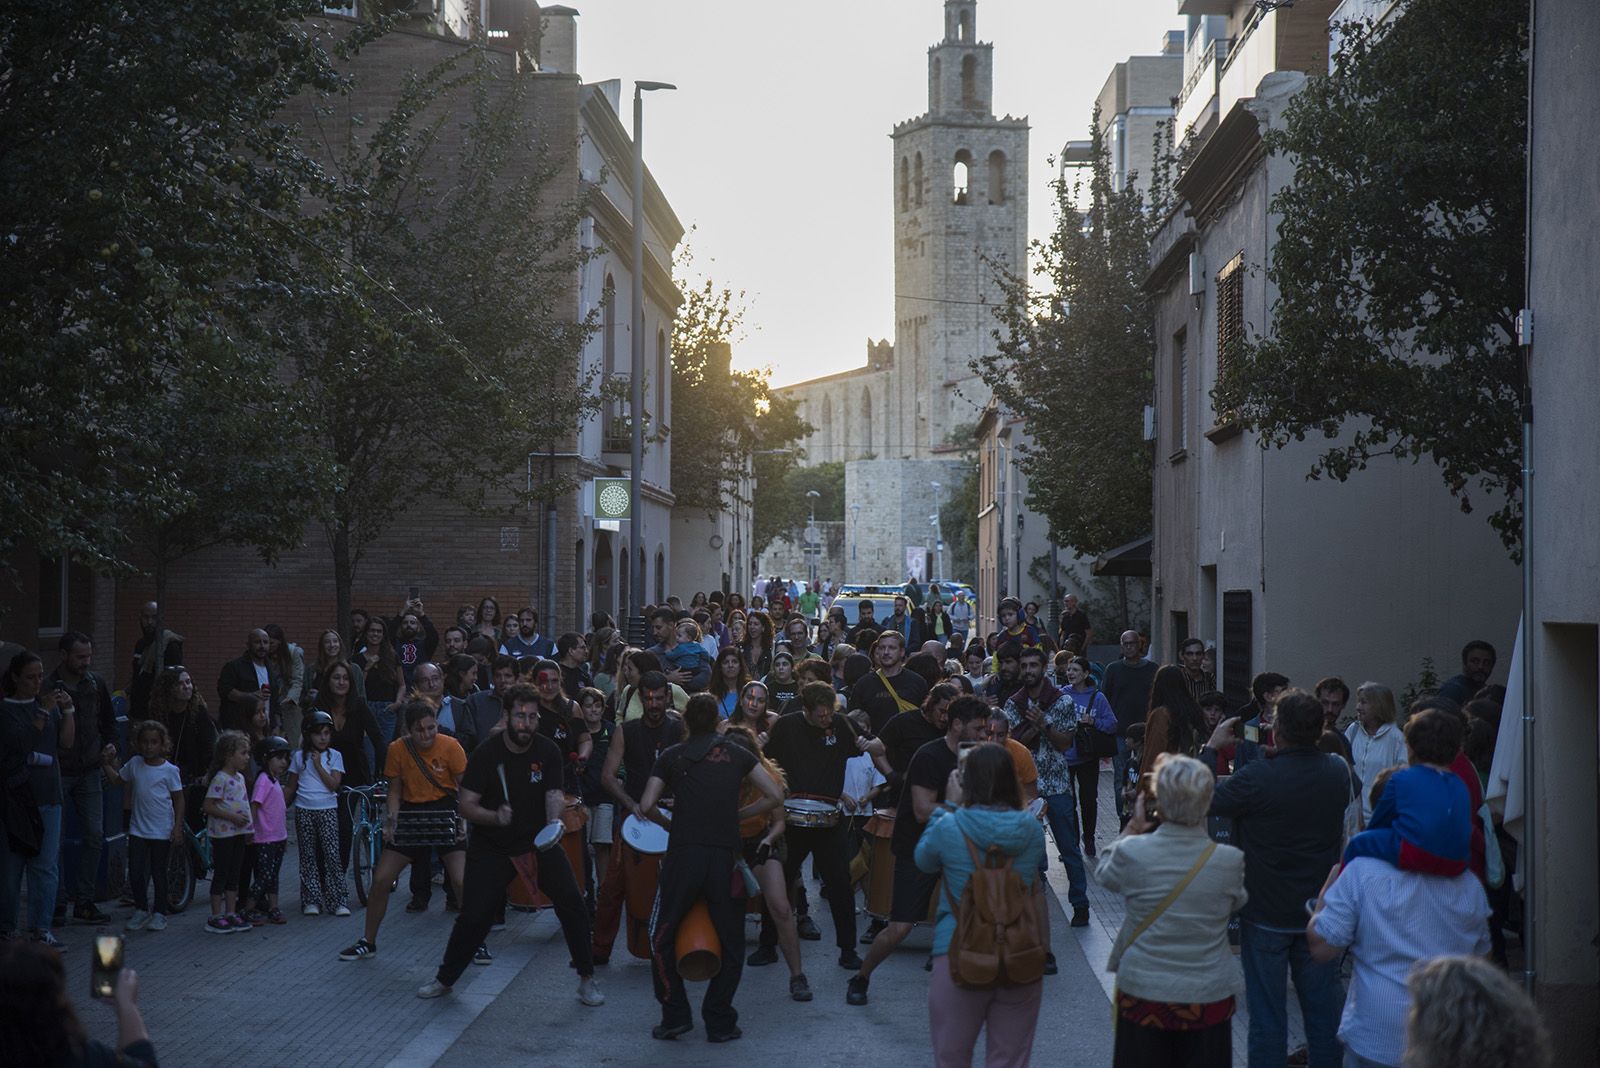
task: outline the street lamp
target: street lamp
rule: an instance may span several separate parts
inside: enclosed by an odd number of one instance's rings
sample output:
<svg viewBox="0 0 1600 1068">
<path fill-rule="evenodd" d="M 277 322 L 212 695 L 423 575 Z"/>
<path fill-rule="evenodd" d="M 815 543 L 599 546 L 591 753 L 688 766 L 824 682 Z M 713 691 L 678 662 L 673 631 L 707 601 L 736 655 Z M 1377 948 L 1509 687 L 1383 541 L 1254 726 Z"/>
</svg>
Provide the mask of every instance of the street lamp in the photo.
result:
<svg viewBox="0 0 1600 1068">
<path fill-rule="evenodd" d="M 629 640 L 643 640 L 642 618 L 636 627 L 633 618 L 642 608 L 645 584 L 643 567 L 644 539 L 641 493 L 643 452 L 644 300 L 643 203 L 645 195 L 642 138 L 643 109 L 642 98 L 644 92 L 676 89 L 670 82 L 637 81 L 633 103 L 633 175 L 631 205 L 632 244 L 631 313 L 631 415 L 629 552 L 635 557 L 630 563 L 629 616 Z"/>
<path fill-rule="evenodd" d="M 808 499 L 808 524 L 805 532 L 806 542 L 806 553 L 809 564 L 809 580 L 812 587 L 816 584 L 818 567 L 817 558 L 820 552 L 820 545 L 817 539 L 818 533 L 815 523 L 815 500 L 821 496 L 819 491 L 813 489 L 805 491 Z"/>
<path fill-rule="evenodd" d="M 943 551 L 944 547 L 938 497 L 943 484 L 932 480 L 930 484 L 934 492 L 935 500 L 935 511 L 930 517 L 930 522 L 934 529 L 935 540 L 936 574 L 939 580 L 947 579 L 943 566 Z"/>
<path fill-rule="evenodd" d="M 851 518 L 850 532 L 851 544 L 851 560 L 853 564 L 857 558 L 856 548 L 857 536 L 856 530 L 858 523 L 858 515 L 860 508 L 860 503 L 852 503 L 850 506 Z"/>
</svg>

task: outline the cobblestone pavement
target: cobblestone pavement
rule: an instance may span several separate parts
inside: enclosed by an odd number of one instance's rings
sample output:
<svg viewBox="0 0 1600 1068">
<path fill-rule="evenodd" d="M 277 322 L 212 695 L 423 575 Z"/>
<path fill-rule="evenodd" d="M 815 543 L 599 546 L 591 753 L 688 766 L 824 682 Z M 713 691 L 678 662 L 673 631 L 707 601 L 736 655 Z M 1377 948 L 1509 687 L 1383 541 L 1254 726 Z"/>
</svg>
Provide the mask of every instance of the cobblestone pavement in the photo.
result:
<svg viewBox="0 0 1600 1068">
<path fill-rule="evenodd" d="M 297 859 L 292 843 L 282 880 L 288 925 L 223 936 L 204 933 L 204 896 L 164 932 L 129 934 L 126 959 L 140 974 L 142 1007 L 164 1066 L 219 1064 L 364 1066 L 368 1065 L 493 1064 L 525 1059 L 537 1064 L 616 1065 L 760 1061 L 761 1068 L 894 1063 L 919 1064 L 929 1060 L 924 971 L 930 931 L 920 927 L 875 977 L 866 1009 L 844 1005 L 845 972 L 835 962 L 827 916 L 819 915 L 824 941 L 803 943 L 805 966 L 817 999 L 808 1005 L 789 1001 L 783 965 L 745 970 L 737 1002 L 746 1038 L 727 1047 L 708 1046 L 699 1030 L 674 1043 L 652 1042 L 647 1029 L 658 1017 L 645 962 L 630 959 L 623 945 L 599 976 L 609 1004 L 596 1010 L 580 1006 L 555 916 L 511 912 L 507 931 L 490 935 L 494 964 L 471 968 L 451 996 L 420 1002 L 413 993 L 437 968 L 452 920 L 436 891 L 430 912 L 408 915 L 404 883 L 393 897 L 374 959 L 341 964 L 336 952 L 360 936 L 363 913 L 358 907 L 350 918 L 300 916 Z M 1037 1063 L 1109 1064 L 1111 1041 L 1107 954 L 1122 919 L 1121 899 L 1091 884 L 1091 926 L 1072 930 L 1060 908 L 1053 909 L 1052 938 L 1062 975 L 1047 979 L 1035 1050 Z M 110 1008 L 87 999 L 91 927 L 64 928 L 70 990 L 91 1033 L 108 1040 L 114 1035 Z M 1110 841 L 1115 820 L 1108 769 L 1101 774 L 1100 841 Z M 1245 1016 L 1235 1020 L 1235 1062 L 1244 1065 Z M 1051 885 L 1065 903 L 1066 875 L 1052 858 Z M 117 920 L 106 932 L 117 932 L 130 910 L 107 906 Z"/>
</svg>

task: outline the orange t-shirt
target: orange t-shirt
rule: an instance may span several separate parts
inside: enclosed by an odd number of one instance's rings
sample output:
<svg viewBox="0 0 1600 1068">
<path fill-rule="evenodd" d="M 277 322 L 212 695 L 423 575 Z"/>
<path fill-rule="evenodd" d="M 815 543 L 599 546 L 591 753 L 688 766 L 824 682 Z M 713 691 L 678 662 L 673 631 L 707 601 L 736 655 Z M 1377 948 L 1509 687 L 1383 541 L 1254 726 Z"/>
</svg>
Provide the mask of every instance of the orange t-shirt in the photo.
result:
<svg viewBox="0 0 1600 1068">
<path fill-rule="evenodd" d="M 1036 782 L 1038 777 L 1035 761 L 1026 747 L 1014 739 L 1009 737 L 1005 740 L 1008 753 L 1012 760 L 1019 785 L 1027 785 Z"/>
<path fill-rule="evenodd" d="M 384 770 L 391 782 L 398 779 L 402 785 L 402 801 L 412 803 L 435 801 L 448 796 L 446 792 L 431 785 L 408 750 L 406 738 L 393 741 L 388 748 Z M 431 747 L 417 752 L 434 778 L 441 786 L 454 788 L 459 777 L 466 770 L 467 758 L 463 748 L 455 738 L 439 733 Z"/>
</svg>

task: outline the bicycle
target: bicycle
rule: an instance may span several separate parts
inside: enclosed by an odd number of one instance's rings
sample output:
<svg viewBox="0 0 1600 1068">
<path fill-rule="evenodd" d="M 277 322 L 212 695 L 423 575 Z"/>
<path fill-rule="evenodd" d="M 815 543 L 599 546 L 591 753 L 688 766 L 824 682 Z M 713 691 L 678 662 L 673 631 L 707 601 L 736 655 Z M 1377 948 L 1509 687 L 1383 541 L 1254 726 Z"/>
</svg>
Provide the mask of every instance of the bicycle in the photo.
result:
<svg viewBox="0 0 1600 1068">
<path fill-rule="evenodd" d="M 372 875 L 383 848 L 383 820 L 386 810 L 387 780 L 380 780 L 370 785 L 342 788 L 340 793 L 345 794 L 352 825 L 351 868 L 356 895 L 361 905 L 367 905 Z"/>
<path fill-rule="evenodd" d="M 180 913 L 193 902 L 197 879 L 212 869 L 212 850 L 206 828 L 203 823 L 198 830 L 185 827 L 188 838 L 169 851 L 167 866 L 168 906 L 171 913 Z"/>
</svg>

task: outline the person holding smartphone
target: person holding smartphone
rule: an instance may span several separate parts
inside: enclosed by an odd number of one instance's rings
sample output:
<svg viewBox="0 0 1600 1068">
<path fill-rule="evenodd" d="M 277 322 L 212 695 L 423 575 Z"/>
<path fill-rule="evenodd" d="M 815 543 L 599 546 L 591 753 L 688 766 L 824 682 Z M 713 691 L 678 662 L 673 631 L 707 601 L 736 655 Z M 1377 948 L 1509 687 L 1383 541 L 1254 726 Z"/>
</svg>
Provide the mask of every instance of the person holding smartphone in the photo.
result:
<svg viewBox="0 0 1600 1068">
<path fill-rule="evenodd" d="M 11 941 L 0 944 L 0 1049 L 5 1050 L 7 1063 L 34 1064 L 157 1064 L 156 1053 L 138 1006 L 138 976 L 125 966 L 117 969 L 109 998 L 117 1019 L 117 1040 L 115 1049 L 88 1036 L 67 994 L 64 968 L 61 955 L 40 944 Z"/>
<path fill-rule="evenodd" d="M 26 769 L 31 799 L 11 795 L 7 800 L 10 805 L 33 805 L 40 833 L 37 853 L 29 858 L 12 850 L 8 842 L 0 841 L 0 859 L 4 868 L 4 879 L 0 886 L 0 932 L 15 930 L 23 875 L 28 879 L 28 923 L 34 941 L 59 949 L 64 947 L 50 929 L 58 885 L 58 857 L 61 838 L 62 787 L 58 754 L 73 749 L 76 739 L 75 706 L 65 688 L 46 688 L 44 665 L 39 655 L 25 650 L 13 657 L 3 676 L 4 699 L 0 717 L 4 724 L 0 750 L 7 773 Z"/>
</svg>

